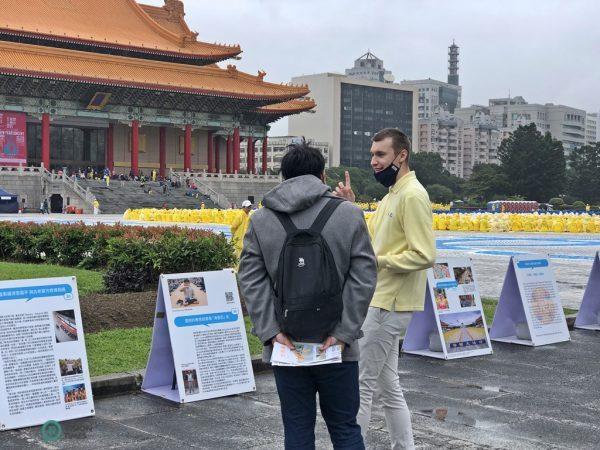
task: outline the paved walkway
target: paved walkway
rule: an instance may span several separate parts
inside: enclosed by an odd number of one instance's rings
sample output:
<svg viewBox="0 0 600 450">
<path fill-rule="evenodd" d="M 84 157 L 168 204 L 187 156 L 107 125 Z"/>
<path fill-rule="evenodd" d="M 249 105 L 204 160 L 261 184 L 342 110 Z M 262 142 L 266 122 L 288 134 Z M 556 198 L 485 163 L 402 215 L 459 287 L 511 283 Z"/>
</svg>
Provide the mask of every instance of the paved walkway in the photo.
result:
<svg viewBox="0 0 600 450">
<path fill-rule="evenodd" d="M 445 361 L 404 355 L 400 360 L 401 379 L 409 406 L 412 411 L 417 448 L 473 449 L 478 448 L 527 449 L 598 448 L 600 429 L 600 388 L 597 380 L 600 369 L 600 332 L 572 331 L 572 342 L 535 348 L 495 343 L 493 355 L 461 360 Z M 39 427 L 0 433 L 0 448 L 137 449 L 207 448 L 212 449 L 283 449 L 282 428 L 277 396 L 272 373 L 268 372 L 257 376 L 257 392 L 180 406 L 140 393 L 96 400 L 96 417 L 62 423 L 66 437 L 57 443 L 42 444 Z M 376 407 L 368 439 L 368 448 L 381 449 L 390 448 L 381 410 Z M 317 430 L 317 449 L 331 449 L 325 425 L 319 419 Z"/>
</svg>

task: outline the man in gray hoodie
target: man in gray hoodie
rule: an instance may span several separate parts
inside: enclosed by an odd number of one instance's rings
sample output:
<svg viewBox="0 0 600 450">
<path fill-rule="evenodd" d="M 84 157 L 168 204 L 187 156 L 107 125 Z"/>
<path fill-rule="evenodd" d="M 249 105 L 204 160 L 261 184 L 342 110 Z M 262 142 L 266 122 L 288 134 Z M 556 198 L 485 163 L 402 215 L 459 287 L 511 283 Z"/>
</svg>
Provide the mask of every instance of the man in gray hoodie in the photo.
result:
<svg viewBox="0 0 600 450">
<path fill-rule="evenodd" d="M 361 328 L 376 285 L 376 262 L 362 211 L 352 203 L 344 201 L 335 209 L 321 233 L 331 251 L 339 277 L 343 281 L 342 292 L 343 309 L 340 320 L 322 344 L 321 350 L 337 344 L 343 345 L 342 363 L 305 367 L 272 367 L 281 404 L 286 449 L 315 449 L 316 395 L 318 391 L 321 411 L 327 425 L 334 448 L 364 449 L 364 444 L 356 418 L 359 406 L 358 371 L 359 348 L 357 340 L 362 336 Z M 284 181 L 264 196 L 262 209 L 252 214 L 240 260 L 239 281 L 254 328 L 254 332 L 264 344 L 263 360 L 269 363 L 273 344 L 277 342 L 293 350 L 291 339 L 281 331 L 282 327 L 276 316 L 275 295 L 272 280 L 277 280 L 278 261 L 286 238 L 285 230 L 273 211 L 286 213 L 298 229 L 309 229 L 321 210 L 334 196 L 325 184 L 324 159 L 320 152 L 304 143 L 290 145 L 280 167 Z"/>
</svg>

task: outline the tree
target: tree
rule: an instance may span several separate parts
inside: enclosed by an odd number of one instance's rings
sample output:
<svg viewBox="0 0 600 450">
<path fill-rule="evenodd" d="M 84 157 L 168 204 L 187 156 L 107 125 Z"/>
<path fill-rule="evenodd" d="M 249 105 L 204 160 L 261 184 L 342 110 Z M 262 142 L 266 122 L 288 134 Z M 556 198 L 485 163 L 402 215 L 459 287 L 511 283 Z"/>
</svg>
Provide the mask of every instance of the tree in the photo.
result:
<svg viewBox="0 0 600 450">
<path fill-rule="evenodd" d="M 570 165 L 568 181 L 568 191 L 570 195 L 587 203 L 600 203 L 600 191 L 598 187 L 600 184 L 600 142 L 592 146 L 584 146 L 576 149 L 571 152 L 569 161 Z"/>
<path fill-rule="evenodd" d="M 445 186 L 438 184 L 432 184 L 428 186 L 427 185 L 426 189 L 429 195 L 431 201 L 435 203 L 441 203 L 446 204 L 454 199 L 454 195 L 451 189 Z"/>
<path fill-rule="evenodd" d="M 483 203 L 490 201 L 496 196 L 501 196 L 505 198 L 510 189 L 508 181 L 501 167 L 495 164 L 478 164 L 473 167 L 473 171 L 471 176 L 465 185 L 466 194 L 473 198 L 476 198 Z"/>
<path fill-rule="evenodd" d="M 443 166 L 443 160 L 439 154 L 430 152 L 420 152 L 411 155 L 409 163 L 411 170 L 414 170 L 418 179 L 422 185 L 427 186 L 435 184 L 439 184 L 447 187 L 454 193 L 454 197 L 460 197 L 462 189 L 461 187 L 463 181 L 459 178 L 449 173 Z"/>
<path fill-rule="evenodd" d="M 509 195 L 521 195 L 530 200 L 544 201 L 564 193 L 566 165 L 562 143 L 552 138 L 549 132 L 542 136 L 533 123 L 518 128 L 506 139 L 502 142 L 498 150 L 498 154 L 503 172 L 509 182 Z"/>
</svg>

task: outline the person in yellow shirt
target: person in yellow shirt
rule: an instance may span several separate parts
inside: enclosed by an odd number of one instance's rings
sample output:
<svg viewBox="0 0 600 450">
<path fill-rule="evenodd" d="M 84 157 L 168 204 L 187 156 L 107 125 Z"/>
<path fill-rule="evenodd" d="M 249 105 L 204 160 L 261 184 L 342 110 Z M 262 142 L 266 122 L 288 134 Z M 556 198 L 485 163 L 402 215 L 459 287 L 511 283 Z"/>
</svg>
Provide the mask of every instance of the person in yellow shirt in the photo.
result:
<svg viewBox="0 0 600 450">
<path fill-rule="evenodd" d="M 252 203 L 248 200 L 244 200 L 242 203 L 242 207 L 238 213 L 235 217 L 231 225 L 232 239 L 234 243 L 236 254 L 238 261 L 241 254 L 243 246 L 243 241 L 248 227 L 249 221 L 249 215 L 252 208 Z"/>
<path fill-rule="evenodd" d="M 393 449 L 400 448 L 414 448 L 414 442 L 410 414 L 401 389 L 398 371 L 399 341 L 404 335 L 413 313 L 424 309 L 426 282 L 426 269 L 433 266 L 436 254 L 431 205 L 427 192 L 417 179 L 414 171 L 409 168 L 411 145 L 410 139 L 399 130 L 388 128 L 380 131 L 372 138 L 371 163 L 375 178 L 389 190 L 368 223 L 368 228 L 377 260 L 378 268 L 376 289 L 363 327 L 364 337 L 359 340 L 360 352 L 359 372 L 360 380 L 360 406 L 357 421 L 365 438 L 369 426 L 372 402 L 375 392 L 379 392 Z M 336 189 L 337 195 L 351 201 L 356 200 L 350 185 L 350 177 L 346 172 L 346 183 L 341 183 Z"/>
</svg>

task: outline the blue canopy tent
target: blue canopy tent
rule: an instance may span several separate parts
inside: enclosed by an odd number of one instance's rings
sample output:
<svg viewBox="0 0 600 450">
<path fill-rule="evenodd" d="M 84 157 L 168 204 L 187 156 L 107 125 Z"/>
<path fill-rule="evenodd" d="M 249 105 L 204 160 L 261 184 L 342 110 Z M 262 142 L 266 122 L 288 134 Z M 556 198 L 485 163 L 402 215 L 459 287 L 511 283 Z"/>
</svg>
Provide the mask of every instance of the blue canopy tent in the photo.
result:
<svg viewBox="0 0 600 450">
<path fill-rule="evenodd" d="M 19 206 L 18 201 L 18 196 L 14 194 L 10 194 L 0 187 L 0 213 L 18 213 Z"/>
</svg>

